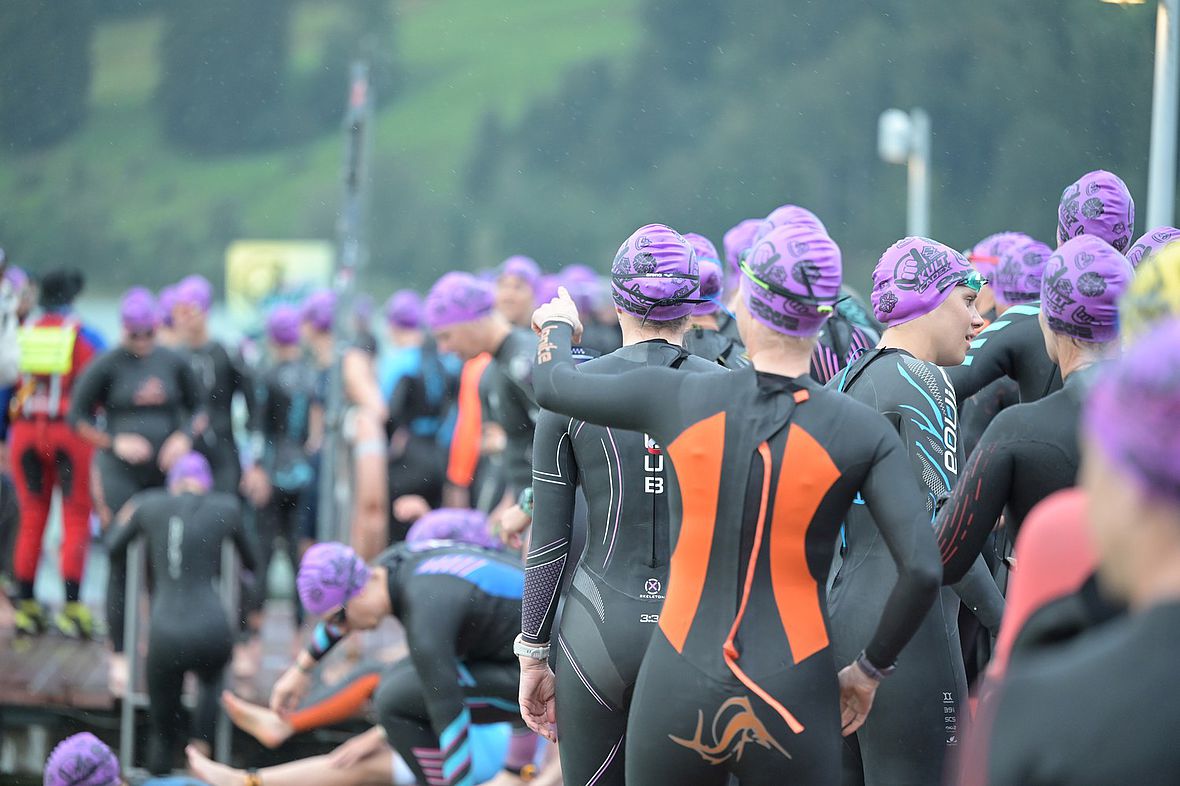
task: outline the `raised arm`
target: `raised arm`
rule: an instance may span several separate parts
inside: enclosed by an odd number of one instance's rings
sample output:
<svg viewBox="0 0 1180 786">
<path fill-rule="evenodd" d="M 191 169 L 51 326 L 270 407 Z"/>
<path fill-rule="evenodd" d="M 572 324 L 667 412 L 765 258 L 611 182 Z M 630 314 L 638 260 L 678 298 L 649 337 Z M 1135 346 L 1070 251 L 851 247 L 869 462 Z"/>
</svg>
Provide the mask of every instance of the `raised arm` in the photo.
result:
<svg viewBox="0 0 1180 786">
<path fill-rule="evenodd" d="M 533 383 L 537 402 L 545 409 L 599 425 L 651 433 L 666 441 L 680 419 L 678 414 L 681 389 L 688 377 L 674 369 L 649 367 L 639 368 L 616 375 L 579 374 L 575 369 L 571 356 L 573 329 L 569 323 L 553 321 L 541 326 L 536 363 L 533 372 Z"/>
</svg>

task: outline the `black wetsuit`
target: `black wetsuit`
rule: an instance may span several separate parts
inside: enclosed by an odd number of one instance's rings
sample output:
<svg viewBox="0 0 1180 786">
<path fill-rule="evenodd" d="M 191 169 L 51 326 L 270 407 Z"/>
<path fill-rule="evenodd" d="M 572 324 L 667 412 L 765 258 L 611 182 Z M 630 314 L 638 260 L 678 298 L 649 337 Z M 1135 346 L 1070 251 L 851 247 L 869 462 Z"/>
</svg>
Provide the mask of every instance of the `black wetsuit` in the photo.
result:
<svg viewBox="0 0 1180 786">
<path fill-rule="evenodd" d="M 492 362 L 485 373 L 490 407 L 489 416 L 505 430 L 506 445 L 501 458 L 507 492 L 514 496 L 531 483 L 531 458 L 533 438 L 538 409 L 532 390 L 533 357 L 535 348 L 535 336 L 524 328 L 514 328 L 494 353 Z"/>
<path fill-rule="evenodd" d="M 623 742 L 628 710 L 641 660 L 659 616 L 667 580 L 669 552 L 667 481 L 661 447 L 641 433 L 600 427 L 542 410 L 537 422 L 533 468 L 534 512 L 530 551 L 527 557 L 522 639 L 533 644 L 549 642 L 563 578 L 567 575 L 577 490 L 580 485 L 588 505 L 586 542 L 565 601 L 558 636 L 552 648 L 557 686 L 557 714 L 563 777 L 569 784 L 604 786 L 624 783 Z M 687 372 L 725 373 L 720 367 L 663 341 L 644 341 L 578 366 L 582 374 L 616 374 L 644 366 L 679 368 Z"/>
<path fill-rule="evenodd" d="M 963 446 L 963 451 L 967 458 L 971 456 L 986 429 L 999 413 L 1008 408 L 1020 403 L 1019 385 L 1012 379 L 1004 377 L 987 384 L 983 389 L 960 404 L 960 440 Z"/>
<path fill-rule="evenodd" d="M 841 310 L 837 310 L 824 324 L 812 354 L 810 375 L 818 382 L 825 384 L 840 372 L 877 344 L 880 339 L 880 333 L 868 327 L 859 325 L 844 315 Z"/>
<path fill-rule="evenodd" d="M 1007 376 L 1019 383 L 1021 401 L 1025 403 L 1035 401 L 1061 388 L 1062 381 L 1059 369 L 1048 356 L 1038 318 L 1040 307 L 1039 302 L 1011 307 L 977 336 L 961 365 L 946 369 L 960 402 L 973 396 L 994 380 Z"/>
<path fill-rule="evenodd" d="M 309 415 L 313 406 L 319 403 L 319 374 L 311 363 L 301 359 L 276 363 L 264 371 L 257 380 L 255 395 L 257 418 L 253 428 L 262 438 L 261 465 L 268 475 L 272 486 L 271 500 L 258 512 L 257 521 L 260 547 L 259 576 L 246 608 L 250 611 L 260 611 L 265 603 L 267 590 L 265 578 L 274 554 L 276 538 L 283 537 L 292 566 L 299 564 L 298 538 L 302 509 L 309 505 L 307 497 L 315 488 L 314 458 L 305 451 L 309 433 Z M 296 622 L 302 622 L 302 606 L 296 602 Z"/>
<path fill-rule="evenodd" d="M 256 566 L 256 544 L 242 524 L 237 496 L 216 493 L 172 495 L 163 490 L 149 490 L 133 498 L 134 511 L 127 522 L 109 533 L 110 552 L 124 554 L 129 543 L 138 535 L 146 537 L 148 560 L 154 578 L 146 666 L 152 734 L 147 766 L 154 775 L 171 772 L 174 759 L 184 739 L 195 738 L 212 743 L 224 669 L 231 657 L 233 637 L 226 609 L 214 586 L 221 567 L 222 542 L 232 538 L 245 568 L 252 569 Z M 186 734 L 181 698 L 184 676 L 191 670 L 199 680 L 198 702 L 191 733 Z"/>
<path fill-rule="evenodd" d="M 717 330 L 694 326 L 686 331 L 683 337 L 683 346 L 689 353 L 731 370 L 741 369 L 749 366 L 749 361 L 743 345 L 739 339 L 732 338 Z"/>
<path fill-rule="evenodd" d="M 389 450 L 388 465 L 389 500 L 394 501 L 405 494 L 422 496 L 432 508 L 441 507 L 446 476 L 447 450 L 438 437 L 458 395 L 458 377 L 445 363 L 432 342 L 428 341 L 422 347 L 405 349 L 395 360 L 396 378 L 389 396 L 387 432 L 393 447 Z M 391 541 L 403 540 L 411 522 L 398 520 L 394 516 L 391 520 Z"/>
<path fill-rule="evenodd" d="M 540 405 L 589 422 L 648 433 L 669 457 L 670 526 L 674 547 L 660 620 L 643 661 L 632 702 L 626 742 L 627 784 L 723 784 L 732 773 L 744 784 L 832 783 L 839 779 L 840 733 L 837 667 L 828 638 L 824 579 L 831 563 L 840 524 L 858 491 L 862 488 L 900 565 L 900 574 L 875 633 L 864 642 L 868 661 L 882 667 L 892 664 L 923 618 L 937 593 L 940 573 L 927 515 L 899 438 L 883 418 L 850 398 L 819 387 L 808 377 L 790 378 L 747 370 L 721 374 L 685 374 L 667 368 L 642 368 L 611 376 L 575 373 L 570 360 L 570 326 L 552 322 L 543 329 L 533 378 Z"/>
<path fill-rule="evenodd" d="M 201 387 L 187 362 L 178 354 L 166 348 L 156 346 L 147 356 L 139 357 L 120 347 L 114 347 L 89 364 L 74 384 L 68 420 L 75 430 L 81 422 L 94 426 L 96 413 L 101 407 L 105 420 L 104 431 L 113 437 L 124 432 L 144 436 L 151 444 L 154 453 L 145 463 L 133 465 L 122 460 L 109 448 L 94 453 L 91 489 L 96 507 L 108 522 L 136 492 L 164 485 L 165 477 L 158 464 L 158 451 L 172 433 L 183 432 L 193 436 L 194 424 L 202 425 L 205 418 Z M 123 651 L 124 599 L 126 578 L 125 559 L 111 558 L 106 597 L 106 614 L 109 631 L 115 652 Z"/>
<path fill-rule="evenodd" d="M 1174 783 L 1180 770 L 1180 748 L 1175 743 L 1176 728 L 1180 728 L 1180 705 L 1173 701 L 1170 687 L 1176 678 L 1173 654 L 1180 645 L 1180 603 L 1169 600 L 1091 631 L 1070 644 L 1051 648 L 1011 664 L 1004 681 L 987 745 L 985 782 L 996 786 L 1038 784 L 1070 786 Z"/>
<path fill-rule="evenodd" d="M 238 494 L 241 477 L 241 463 L 234 436 L 232 407 L 234 394 L 243 395 L 248 411 L 253 411 L 255 387 L 242 367 L 235 363 L 220 342 L 210 341 L 200 347 L 181 349 L 180 354 L 187 359 L 205 394 L 205 405 L 209 418 L 209 425 L 195 442 L 194 447 L 208 459 L 214 474 L 214 490 L 221 493 Z"/>
<path fill-rule="evenodd" d="M 869 719 L 856 734 L 846 738 L 844 749 L 844 784 L 939 784 L 948 750 L 959 745 L 959 716 L 967 697 L 967 683 L 958 629 L 959 595 L 966 597 L 973 608 L 982 609 L 988 624 L 997 630 L 1004 603 L 985 564 L 980 560 L 970 582 L 955 589 L 946 587 L 901 655 L 899 671 L 880 686 Z M 899 433 L 922 491 L 927 523 L 933 523 L 938 507 L 954 487 L 962 455 L 958 440 L 958 414 L 954 392 L 942 368 L 897 349 L 877 349 L 847 368 L 832 382 L 833 386 L 881 413 Z M 838 663 L 854 659 L 881 615 L 885 590 L 896 581 L 896 567 L 871 513 L 858 499 L 847 514 L 841 550 L 831 569 L 828 596 L 832 642 Z"/>
<path fill-rule="evenodd" d="M 522 726 L 518 705 L 519 663 L 512 651 L 512 642 L 519 628 L 523 574 L 518 557 L 451 542 L 432 541 L 412 550 L 401 543 L 376 558 L 374 564 L 389 569 L 388 586 L 393 613 L 405 627 L 409 656 L 386 671 L 373 701 L 391 746 L 408 762 L 419 783 L 437 786 L 474 786 L 468 730 L 472 723 L 510 722 Z"/>
<path fill-rule="evenodd" d="M 1082 405 L 1090 384 L 1102 368 L 1099 364 L 1071 374 L 1063 389 L 1038 401 L 1009 408 L 1000 413 L 988 427 L 967 464 L 961 482 L 939 516 L 936 529 L 948 580 L 957 580 L 975 560 L 1000 517 L 1006 511 L 1006 537 L 1013 542 L 1025 517 L 1034 506 L 1053 492 L 1075 485 L 1080 459 L 1078 425 Z"/>
</svg>

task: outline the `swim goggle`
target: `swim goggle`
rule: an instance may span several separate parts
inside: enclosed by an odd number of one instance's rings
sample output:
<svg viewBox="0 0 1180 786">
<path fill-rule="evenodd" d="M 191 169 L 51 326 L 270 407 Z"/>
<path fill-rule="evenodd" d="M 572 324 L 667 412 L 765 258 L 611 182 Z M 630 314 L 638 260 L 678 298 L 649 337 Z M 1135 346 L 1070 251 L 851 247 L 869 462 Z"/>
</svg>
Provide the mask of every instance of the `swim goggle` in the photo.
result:
<svg viewBox="0 0 1180 786">
<path fill-rule="evenodd" d="M 972 269 L 954 275 L 943 282 L 938 288 L 940 293 L 953 286 L 965 286 L 971 289 L 977 293 L 980 292 L 983 286 L 989 283 L 989 280 L 983 277 L 977 270 Z"/>
</svg>

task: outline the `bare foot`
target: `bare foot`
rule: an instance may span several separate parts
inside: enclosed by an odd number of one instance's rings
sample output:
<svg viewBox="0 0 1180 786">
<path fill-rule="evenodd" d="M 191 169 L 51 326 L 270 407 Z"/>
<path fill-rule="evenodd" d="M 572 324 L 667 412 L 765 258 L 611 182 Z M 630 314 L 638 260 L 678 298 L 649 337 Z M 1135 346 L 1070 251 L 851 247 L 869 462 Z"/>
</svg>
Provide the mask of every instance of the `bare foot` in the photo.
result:
<svg viewBox="0 0 1180 786">
<path fill-rule="evenodd" d="M 229 691 L 223 691 L 221 695 L 221 703 L 232 722 L 268 748 L 275 749 L 284 743 L 294 732 L 293 728 L 277 714 L 268 708 L 244 701 Z"/>
<path fill-rule="evenodd" d="M 111 653 L 108 670 L 108 688 L 114 697 L 123 697 L 126 693 L 129 674 L 128 663 L 124 653 Z"/>
<path fill-rule="evenodd" d="M 240 786 L 244 781 L 242 772 L 213 761 L 203 755 L 193 746 L 189 745 L 185 750 L 190 770 L 195 777 L 213 786 Z"/>
</svg>

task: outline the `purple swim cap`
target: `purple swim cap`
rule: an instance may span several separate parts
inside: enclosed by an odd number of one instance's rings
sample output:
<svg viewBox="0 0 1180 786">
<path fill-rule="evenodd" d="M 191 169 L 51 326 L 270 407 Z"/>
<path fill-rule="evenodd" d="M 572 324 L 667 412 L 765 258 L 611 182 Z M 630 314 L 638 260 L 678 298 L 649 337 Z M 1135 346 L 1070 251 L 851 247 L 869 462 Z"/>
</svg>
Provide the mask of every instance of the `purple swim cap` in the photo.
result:
<svg viewBox="0 0 1180 786">
<path fill-rule="evenodd" d="M 483 512 L 477 510 L 456 508 L 443 508 L 429 512 L 417 520 L 410 528 L 405 538 L 406 542 L 411 545 L 430 540 L 450 540 L 480 546 L 491 549 L 500 549 L 502 544 L 489 533 L 487 518 Z"/>
<path fill-rule="evenodd" d="M 762 223 L 762 219 L 746 219 L 728 230 L 723 237 L 723 246 L 729 275 L 737 276 L 740 272 L 739 264 L 742 254 L 749 250 L 754 244 L 754 237 Z"/>
<path fill-rule="evenodd" d="M 336 301 L 336 294 L 331 289 L 322 289 L 314 292 L 306 298 L 302 305 L 302 320 L 311 324 L 314 329 L 320 332 L 327 332 L 331 330 L 334 322 L 334 316 Z"/>
<path fill-rule="evenodd" d="M 160 290 L 157 301 L 160 323 L 169 328 L 173 327 L 173 310 L 177 303 L 177 285 L 172 285 L 164 287 Z"/>
<path fill-rule="evenodd" d="M 903 323 L 920 317 L 938 308 L 950 295 L 955 286 L 974 280 L 981 285 L 983 280 L 964 256 L 957 251 L 932 239 L 921 237 L 907 237 L 900 240 L 884 252 L 874 270 L 871 297 L 875 318 L 887 327 Z"/>
<path fill-rule="evenodd" d="M 83 732 L 71 736 L 59 743 L 50 754 L 44 768 L 44 786 L 119 786 L 122 782 L 119 762 L 110 748 L 90 732 Z"/>
<path fill-rule="evenodd" d="M 826 228 L 817 216 L 811 211 L 796 205 L 788 204 L 777 208 L 768 215 L 759 225 L 754 237 L 754 244 L 764 238 L 775 228 L 795 224 L 805 225 L 816 229 L 824 234 L 828 234 Z"/>
<path fill-rule="evenodd" d="M 121 301 L 120 314 L 122 326 L 130 332 L 143 332 L 154 330 L 159 323 L 159 316 L 155 299 L 150 291 L 142 287 L 135 287 L 124 293 Z"/>
<path fill-rule="evenodd" d="M 1137 240 L 1126 254 L 1126 258 L 1136 271 L 1144 261 L 1161 248 L 1180 237 L 1180 229 L 1164 226 L 1149 231 Z"/>
<path fill-rule="evenodd" d="M 266 329 L 268 338 L 277 345 L 286 346 L 294 345 L 300 343 L 300 330 L 302 319 L 300 309 L 290 304 L 279 304 L 272 308 L 267 318 Z"/>
<path fill-rule="evenodd" d="M 547 274 L 541 276 L 538 282 L 535 292 L 535 301 L 538 305 L 549 302 L 558 295 L 558 288 L 561 284 L 560 276 L 557 274 Z"/>
<path fill-rule="evenodd" d="M 212 488 L 213 484 L 212 470 L 206 457 L 195 451 L 190 451 L 176 460 L 170 469 L 167 476 L 167 483 L 169 487 L 188 481 L 195 481 L 206 491 Z"/>
<path fill-rule="evenodd" d="M 1128 250 L 1134 233 L 1135 213 L 1134 202 L 1125 184 L 1118 176 L 1104 170 L 1096 170 L 1086 174 L 1064 190 L 1059 204 L 1057 238 L 1059 247 L 1070 239 L 1083 234 L 1095 236 L 1112 246 L 1121 253 Z"/>
<path fill-rule="evenodd" d="M 700 277 L 700 292 L 699 297 L 706 301 L 696 305 L 692 314 L 698 316 L 710 315 L 718 311 L 723 285 L 723 272 L 719 256 L 715 246 L 705 237 L 696 233 L 686 233 L 682 236 L 690 243 L 696 253 Z"/>
<path fill-rule="evenodd" d="M 1173 504 L 1180 504 L 1180 441 L 1175 438 L 1176 423 L 1180 420 L 1180 321 L 1170 319 L 1158 325 L 1136 342 L 1096 381 L 1087 400 L 1083 417 L 1083 426 L 1087 434 L 1094 439 L 1107 458 L 1140 482 L 1147 493 L 1164 497 Z"/>
<path fill-rule="evenodd" d="M 611 288 L 614 304 L 623 311 L 637 317 L 658 321 L 670 321 L 688 316 L 694 311 L 695 299 L 699 299 L 699 267 L 694 248 L 678 232 L 662 224 L 650 224 L 639 228 L 621 245 L 612 264 Z"/>
<path fill-rule="evenodd" d="M 1003 245 L 1000 251 L 1000 265 L 989 277 L 997 303 L 1006 306 L 1017 305 L 1038 300 L 1040 296 L 1042 272 L 1052 250 L 1045 244 L 1021 233 L 1015 233 L 1012 241 Z"/>
<path fill-rule="evenodd" d="M 314 544 L 306 551 L 301 561 L 296 581 L 299 597 L 305 609 L 315 615 L 321 615 L 344 604 L 362 590 L 369 575 L 369 568 L 351 547 L 337 542 L 328 542 Z"/>
<path fill-rule="evenodd" d="M 539 266 L 532 258 L 521 255 L 514 255 L 504 261 L 500 271 L 500 276 L 506 276 L 511 275 L 519 278 L 526 282 L 530 287 L 536 290 L 541 274 Z"/>
<path fill-rule="evenodd" d="M 1065 243 L 1052 254 L 1044 267 L 1041 297 L 1043 314 L 1051 331 L 1087 342 L 1100 343 L 1117 339 L 1119 331 L 1118 306 L 1120 298 L 1133 279 L 1134 271 L 1123 255 L 1095 236 L 1083 234 Z"/>
<path fill-rule="evenodd" d="M 29 282 L 29 277 L 26 271 L 19 267 L 14 265 L 8 265 L 4 270 L 3 277 L 10 285 L 14 292 L 20 292 L 28 286 Z"/>
<path fill-rule="evenodd" d="M 796 336 L 814 336 L 830 315 L 839 296 L 842 274 L 841 252 L 833 240 L 823 231 L 807 224 L 789 224 L 773 230 L 753 247 L 742 266 L 743 276 L 741 286 L 743 300 L 752 317 L 760 323 L 776 332 Z"/>
<path fill-rule="evenodd" d="M 421 328 L 423 319 L 423 299 L 415 290 L 403 289 L 392 294 L 385 306 L 385 315 L 389 324 L 394 327 L 407 330 L 416 330 Z"/>
<path fill-rule="evenodd" d="M 989 235 L 980 241 L 965 255 L 970 263 L 983 274 L 990 278 L 997 267 L 1001 264 L 1003 252 L 1013 243 L 1028 238 L 1022 233 L 1006 231 Z"/>
<path fill-rule="evenodd" d="M 427 296 L 425 303 L 427 325 L 434 331 L 457 324 L 478 320 L 492 313 L 494 305 L 494 291 L 490 284 L 479 280 L 473 275 L 463 272 L 452 272 L 444 275 L 434 284 Z"/>
<path fill-rule="evenodd" d="M 198 275 L 190 275 L 181 280 L 175 287 L 175 304 L 186 304 L 194 306 L 204 313 L 209 313 L 213 300 L 213 288 L 211 284 L 205 277 Z"/>
</svg>

